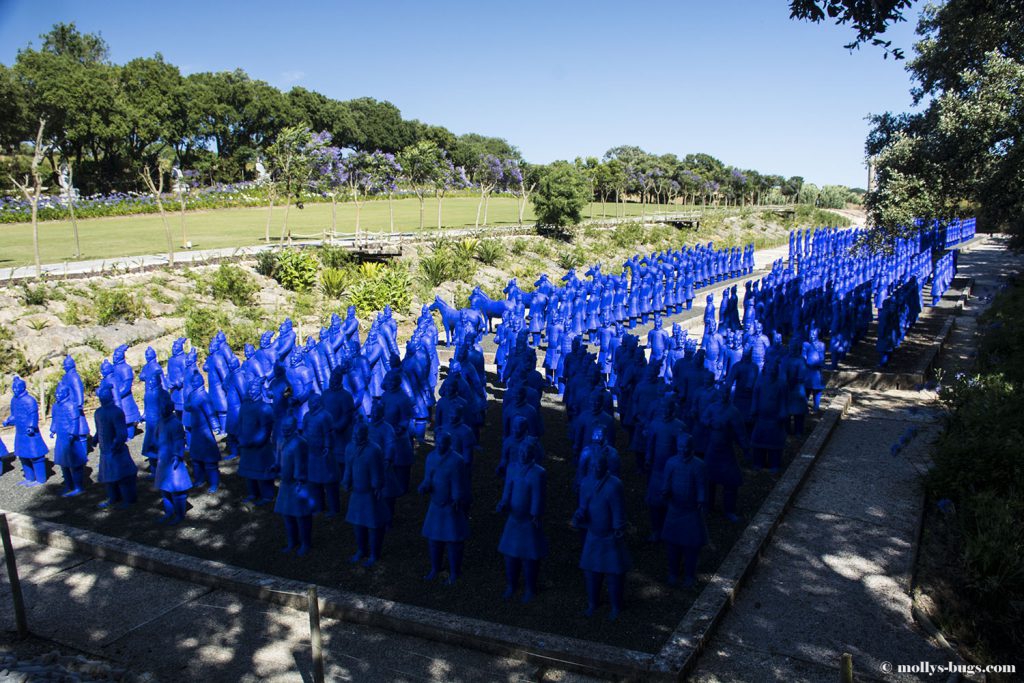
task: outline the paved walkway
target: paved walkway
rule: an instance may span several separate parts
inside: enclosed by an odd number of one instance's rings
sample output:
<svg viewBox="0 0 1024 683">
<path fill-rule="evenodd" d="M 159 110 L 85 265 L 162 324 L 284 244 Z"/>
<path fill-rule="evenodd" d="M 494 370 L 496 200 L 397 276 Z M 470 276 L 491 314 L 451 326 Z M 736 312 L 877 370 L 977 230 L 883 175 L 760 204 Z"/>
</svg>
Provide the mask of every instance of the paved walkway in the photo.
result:
<svg viewBox="0 0 1024 683">
<path fill-rule="evenodd" d="M 793 506 L 786 515 L 759 564 L 702 656 L 692 679 L 706 683 L 721 681 L 809 681 L 838 680 L 841 653 L 851 652 L 858 680 L 902 680 L 882 673 L 883 662 L 912 665 L 919 662 L 946 663 L 951 656 L 928 639 L 912 619 L 909 591 L 923 506 L 922 478 L 929 466 L 930 444 L 941 430 L 940 409 L 933 392 L 854 390 L 852 407 L 833 434 Z M 973 322 L 1008 274 L 1024 265 L 1021 258 L 1005 250 L 1003 242 L 991 240 L 960 256 L 958 276 L 975 278 L 974 299 L 957 317 L 956 326 L 937 362 L 946 371 L 965 370 L 974 355 Z M 891 446 L 910 433 L 915 436 L 894 456 Z M 947 295 L 942 305 L 954 308 L 953 297 Z"/>
</svg>

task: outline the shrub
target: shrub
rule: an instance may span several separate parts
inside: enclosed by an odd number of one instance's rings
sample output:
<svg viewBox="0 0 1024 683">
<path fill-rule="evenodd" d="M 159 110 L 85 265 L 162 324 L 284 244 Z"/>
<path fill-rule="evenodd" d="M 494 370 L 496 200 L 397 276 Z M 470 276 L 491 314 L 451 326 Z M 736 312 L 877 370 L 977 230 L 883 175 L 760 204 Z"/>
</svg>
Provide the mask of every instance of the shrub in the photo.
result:
<svg viewBox="0 0 1024 683">
<path fill-rule="evenodd" d="M 330 245 L 321 245 L 316 252 L 321 263 L 325 268 L 336 269 L 343 269 L 352 263 L 353 259 L 353 255 L 347 250 L 342 247 Z"/>
<path fill-rule="evenodd" d="M 433 253 L 420 258 L 419 263 L 419 271 L 418 276 L 422 282 L 431 287 L 436 287 L 452 278 L 452 270 L 449 258 L 444 253 Z"/>
<path fill-rule="evenodd" d="M 13 374 L 26 375 L 30 373 L 32 369 L 25 356 L 21 348 L 15 343 L 13 331 L 4 326 L 0 326 L 0 374 Z"/>
<path fill-rule="evenodd" d="M 563 161 L 559 161 L 550 165 L 541 178 L 532 200 L 539 224 L 559 228 L 580 223 L 583 208 L 592 198 L 589 182 L 575 166 Z"/>
<path fill-rule="evenodd" d="M 255 267 L 256 272 L 266 277 L 274 277 L 275 268 L 277 261 L 277 254 L 268 250 L 257 252 Z"/>
<path fill-rule="evenodd" d="M 348 295 L 350 303 L 355 306 L 359 315 L 367 315 L 381 310 L 388 304 L 397 312 L 407 312 L 412 302 L 412 283 L 408 268 L 403 264 L 392 264 L 382 269 L 381 275 L 373 279 L 364 279 L 352 286 Z"/>
<path fill-rule="evenodd" d="M 359 264 L 357 271 L 360 278 L 370 280 L 375 279 L 381 276 L 384 270 L 384 264 L 377 262 L 367 261 Z"/>
<path fill-rule="evenodd" d="M 331 267 L 325 267 L 320 274 L 320 289 L 324 296 L 330 299 L 338 299 L 342 297 L 350 286 L 350 280 L 348 271 L 342 269 Z"/>
<path fill-rule="evenodd" d="M 273 278 L 285 288 L 292 291 L 301 292 L 307 292 L 316 285 L 319 267 L 319 263 L 316 257 L 312 252 L 300 250 L 286 250 L 278 253 L 273 271 Z"/>
<path fill-rule="evenodd" d="M 518 256 L 524 254 L 529 246 L 527 241 L 523 238 L 516 238 L 512 244 L 511 251 L 514 255 Z"/>
<path fill-rule="evenodd" d="M 480 244 L 480 240 L 473 238 L 465 238 L 451 244 L 450 250 L 453 256 L 458 260 L 463 260 L 468 261 L 473 259 L 477 254 L 477 249 Z"/>
<path fill-rule="evenodd" d="M 644 238 L 646 230 L 642 224 L 638 222 L 628 222 L 617 225 L 612 233 L 612 241 L 617 247 L 624 248 L 634 247 L 640 243 Z"/>
<path fill-rule="evenodd" d="M 476 249 L 476 258 L 481 262 L 487 265 L 494 265 L 505 256 L 505 247 L 501 242 L 495 239 L 486 239 L 479 242 Z"/>
<path fill-rule="evenodd" d="M 222 264 L 213 275 L 210 281 L 210 293 L 216 301 L 229 300 L 236 306 L 243 307 L 252 305 L 259 286 L 247 271 L 235 265 Z"/>
<path fill-rule="evenodd" d="M 26 283 L 22 285 L 22 298 L 26 306 L 44 306 L 50 298 L 46 286 L 42 284 L 33 287 Z"/>
<path fill-rule="evenodd" d="M 91 395 L 97 389 L 102 378 L 101 369 L 102 360 L 98 360 L 91 363 L 82 364 L 78 365 L 78 371 L 83 383 L 84 391 L 87 397 Z"/>
<path fill-rule="evenodd" d="M 107 325 L 119 320 L 130 323 L 135 322 L 138 318 L 147 316 L 149 311 L 143 299 L 135 293 L 124 287 L 116 287 L 111 289 L 99 290 L 95 295 L 97 322 L 101 325 Z"/>
<path fill-rule="evenodd" d="M 64 310 L 59 316 L 63 324 L 70 326 L 77 326 L 83 324 L 86 320 L 88 316 L 84 306 L 74 299 L 67 299 Z"/>
<path fill-rule="evenodd" d="M 98 336 L 94 335 L 90 335 L 83 340 L 83 345 L 93 349 L 104 355 L 108 354 L 110 350 Z"/>
<path fill-rule="evenodd" d="M 184 336 L 188 338 L 194 346 L 204 349 L 216 332 L 225 326 L 221 323 L 226 322 L 213 308 L 196 305 L 189 305 L 184 318 Z"/>
<path fill-rule="evenodd" d="M 581 247 L 578 246 L 571 250 L 567 250 L 560 253 L 557 259 L 558 266 L 564 270 L 581 267 L 586 263 L 586 257 Z"/>
<path fill-rule="evenodd" d="M 537 242 L 533 247 L 534 253 L 544 258 L 549 258 L 552 256 L 553 250 L 546 240 L 542 240 Z"/>
</svg>

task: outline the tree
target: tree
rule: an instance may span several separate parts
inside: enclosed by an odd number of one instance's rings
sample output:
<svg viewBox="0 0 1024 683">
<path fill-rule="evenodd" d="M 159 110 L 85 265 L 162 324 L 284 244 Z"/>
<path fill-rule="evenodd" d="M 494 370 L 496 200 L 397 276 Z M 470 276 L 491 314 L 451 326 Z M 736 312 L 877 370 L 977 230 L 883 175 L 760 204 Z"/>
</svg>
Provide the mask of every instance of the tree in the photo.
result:
<svg viewBox="0 0 1024 683">
<path fill-rule="evenodd" d="M 404 149 L 398 156 L 397 160 L 403 171 L 404 176 L 411 186 L 419 201 L 419 228 L 422 232 L 424 225 L 424 209 L 426 192 L 435 188 L 439 178 L 444 168 L 444 153 L 435 143 L 428 141 L 420 141 Z"/>
<path fill-rule="evenodd" d="M 481 208 L 483 208 L 483 223 L 487 224 L 487 212 L 490 194 L 496 189 L 500 187 L 505 180 L 505 162 L 494 154 L 481 154 L 473 167 L 472 176 L 475 183 L 480 191 L 480 199 L 477 210 L 475 227 L 480 227 Z"/>
<path fill-rule="evenodd" d="M 302 188 L 307 184 L 312 171 L 312 164 L 307 148 L 311 140 L 310 130 L 303 126 L 291 126 L 283 128 L 268 149 L 268 159 L 276 189 L 285 197 L 286 203 L 281 233 L 281 240 L 292 238 L 288 224 L 289 211 L 293 198 L 298 199 Z M 269 243 L 269 222 L 265 238 Z M 273 205 L 271 200 L 271 212 Z"/>
<path fill-rule="evenodd" d="M 450 158 L 444 155 L 441 171 L 434 177 L 434 192 L 437 203 L 437 230 L 442 230 L 442 206 L 444 197 L 447 191 L 464 189 L 471 186 L 470 182 L 463 167 L 454 165 Z"/>
<path fill-rule="evenodd" d="M 346 185 L 345 171 L 343 163 L 343 149 L 333 145 L 333 135 L 325 129 L 320 132 L 310 136 L 309 152 L 312 170 L 310 186 L 313 191 L 328 197 L 331 201 L 331 227 L 332 239 L 337 231 L 337 218 L 336 211 L 338 194 Z"/>
<path fill-rule="evenodd" d="M 880 228 L 879 239 L 898 234 L 916 218 L 945 220 L 972 211 L 991 229 L 1007 230 L 1019 238 L 1024 232 L 1024 115 L 1020 94 L 1024 92 L 1024 0 L 1014 0 L 1001 4 L 991 1 L 950 0 L 942 6 L 926 10 L 918 26 L 919 42 L 913 47 L 918 56 L 907 67 L 918 83 L 911 93 L 916 102 L 926 95 L 933 96 L 925 110 L 911 114 L 884 114 L 872 117 L 873 126 L 866 144 L 867 155 L 874 161 L 876 186 L 866 197 L 867 212 Z"/>
<path fill-rule="evenodd" d="M 570 225 L 578 224 L 582 218 L 582 211 L 588 200 L 589 182 L 576 167 L 566 161 L 555 161 L 541 174 L 537 188 L 533 196 L 532 200 L 539 224 L 561 228 Z"/>
<path fill-rule="evenodd" d="M 844 46 L 852 51 L 867 42 L 884 48 L 886 58 L 891 54 L 897 59 L 902 59 L 904 55 L 900 48 L 891 48 L 891 41 L 886 41 L 879 37 L 891 25 L 905 20 L 903 13 L 913 5 L 913 0 L 790 0 L 790 18 L 810 21 L 816 23 L 824 21 L 826 17 L 833 19 L 837 25 L 851 24 L 856 32 L 856 39 Z"/>
<path fill-rule="evenodd" d="M 83 34 L 77 30 L 76 23 L 56 23 L 49 32 L 40 36 L 43 41 L 41 51 L 68 57 L 83 64 L 98 63 L 106 62 L 109 55 L 109 47 L 99 34 Z"/>
<path fill-rule="evenodd" d="M 387 195 L 389 212 L 389 233 L 394 234 L 394 223 L 393 196 L 402 173 L 402 168 L 394 154 L 377 150 L 367 157 L 366 170 L 369 181 L 369 191 L 378 194 L 383 193 Z"/>
<path fill-rule="evenodd" d="M 38 131 L 35 140 L 30 173 L 32 185 L 29 185 L 29 175 L 25 176 L 23 182 L 19 182 L 13 175 L 9 177 L 14 184 L 23 194 L 31 207 L 31 216 L 36 277 L 41 276 L 41 262 L 39 248 L 38 223 L 38 205 L 43 189 L 39 167 L 45 155 L 43 140 L 46 119 L 41 117 L 39 121 Z"/>
<path fill-rule="evenodd" d="M 174 253 L 173 240 L 169 223 L 162 202 L 163 181 L 165 169 L 157 164 L 156 169 L 157 180 L 154 184 L 152 173 L 149 166 L 145 166 L 141 172 L 141 177 L 144 183 L 156 201 L 158 209 L 165 231 L 168 253 L 168 264 L 174 266 Z"/>
</svg>

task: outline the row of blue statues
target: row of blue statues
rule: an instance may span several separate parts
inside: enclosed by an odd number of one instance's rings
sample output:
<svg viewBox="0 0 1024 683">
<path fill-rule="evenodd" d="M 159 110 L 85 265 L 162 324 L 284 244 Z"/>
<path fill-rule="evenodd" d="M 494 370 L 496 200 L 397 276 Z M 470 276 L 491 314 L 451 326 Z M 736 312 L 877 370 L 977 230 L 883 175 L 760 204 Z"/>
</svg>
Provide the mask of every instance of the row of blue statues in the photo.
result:
<svg viewBox="0 0 1024 683">
<path fill-rule="evenodd" d="M 724 289 L 718 305 L 707 295 L 700 341 L 675 324 L 667 331 L 663 320 L 692 304 L 694 289 L 753 270 L 753 248 L 716 251 L 710 245 L 628 259 L 622 275 L 605 274 L 595 265 L 581 279 L 572 271 L 556 285 L 543 275 L 529 294 L 511 280 L 495 334 L 497 382 L 503 385 L 501 453 L 483 454 L 505 482 L 497 508 L 509 516 L 497 549 L 506 557 L 507 599 L 523 585 L 524 601 L 537 594 L 540 563 L 548 551 L 544 530 L 546 481 L 541 400 L 544 393 L 561 393 L 567 412 L 577 510 L 572 519 L 583 541 L 580 566 L 584 573 L 590 614 L 597 608 L 602 585 L 607 585 L 613 618 L 624 606 L 624 575 L 629 568 L 625 491 L 638 486 L 649 511 L 650 540 L 665 543 L 671 583 L 694 584 L 700 548 L 708 542 L 705 514 L 721 491 L 724 518 L 738 521 L 737 500 L 744 476 L 735 449 L 754 467 L 779 471 L 788 434 L 801 434 L 809 405 L 819 408 L 828 343 L 834 365 L 868 330 L 874 297 L 891 310 L 891 328 L 904 331 L 920 295 L 906 248 L 888 257 L 850 255 L 857 231 L 826 230 L 804 238 L 789 260 L 775 261 L 760 280 L 745 283 L 742 304 L 736 285 Z M 471 529 L 472 483 L 489 398 L 482 347 L 490 314 L 469 307 L 449 313 L 440 299 L 423 309 L 401 354 L 394 316 L 389 308 L 376 315 L 364 338 L 353 308 L 301 343 L 289 319 L 237 356 L 221 332 L 209 342 L 204 360 L 180 338 L 163 364 L 151 348 L 137 376 L 145 385 L 141 412 L 133 392 L 134 372 L 120 346 L 103 366 L 92 430 L 86 416 L 83 384 L 69 356 L 53 408 L 54 462 L 63 473 L 65 497 L 82 493 L 90 450 L 100 450 L 96 478 L 108 491 L 103 506 L 127 507 L 136 501 L 138 468 L 127 447 L 143 424 L 141 450 L 164 502 L 163 523 L 176 524 L 186 517 L 188 492 L 219 488 L 221 460 L 238 458 L 237 475 L 247 480 L 247 502 L 270 506 L 283 518 L 286 551 L 301 557 L 310 551 L 314 515 L 342 515 L 342 490 L 348 493 L 344 513 L 356 536 L 352 561 L 371 566 L 381 559 L 387 530 L 400 512 L 396 501 L 412 492 L 416 447 L 432 428 L 433 441 L 417 491 L 428 498 L 422 529 L 428 548 L 428 581 L 444 573 L 452 584 L 462 572 L 463 547 Z M 44 482 L 47 447 L 39 432 L 37 404 L 16 377 L 9 424 L 15 425 L 14 453 L 21 461 L 26 487 Z M 448 342 L 455 347 L 442 382 L 438 351 L 439 331 L 429 309 L 440 310 Z M 635 461 L 630 471 L 624 470 L 618 450 L 620 432 Z M 650 320 L 653 326 L 642 339 L 627 330 Z"/>
</svg>

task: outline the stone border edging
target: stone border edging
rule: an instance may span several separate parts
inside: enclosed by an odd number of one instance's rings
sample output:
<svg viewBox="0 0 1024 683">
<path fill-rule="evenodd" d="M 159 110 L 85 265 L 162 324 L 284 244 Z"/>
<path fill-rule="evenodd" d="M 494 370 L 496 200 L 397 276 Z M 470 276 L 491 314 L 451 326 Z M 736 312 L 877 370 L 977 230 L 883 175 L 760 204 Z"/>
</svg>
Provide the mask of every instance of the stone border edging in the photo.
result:
<svg viewBox="0 0 1024 683">
<path fill-rule="evenodd" d="M 503 656 L 513 656 L 538 665 L 561 668 L 603 677 L 613 674 L 629 677 L 649 668 L 653 654 L 469 618 L 329 587 L 318 586 L 321 615 Z M 220 589 L 263 601 L 304 611 L 308 608 L 306 591 L 309 584 L 179 553 L 35 518 L 19 513 L 0 510 L 8 516 L 12 534 L 35 543 L 90 556 L 215 589 Z"/>
<path fill-rule="evenodd" d="M 760 556 L 807 477 L 810 470 L 841 418 L 846 412 L 852 401 L 850 394 L 843 392 L 831 398 L 823 416 L 783 474 L 714 575 L 653 661 L 650 672 L 652 678 L 671 680 L 683 680 L 693 669 L 699 656 L 735 599 L 736 595 L 759 561 Z"/>
</svg>

